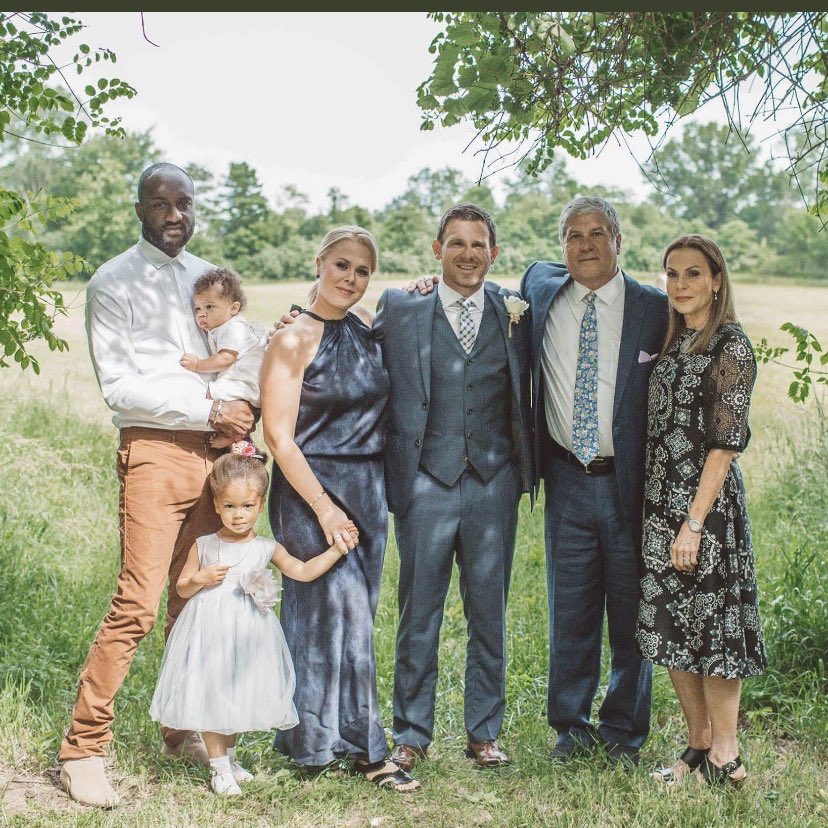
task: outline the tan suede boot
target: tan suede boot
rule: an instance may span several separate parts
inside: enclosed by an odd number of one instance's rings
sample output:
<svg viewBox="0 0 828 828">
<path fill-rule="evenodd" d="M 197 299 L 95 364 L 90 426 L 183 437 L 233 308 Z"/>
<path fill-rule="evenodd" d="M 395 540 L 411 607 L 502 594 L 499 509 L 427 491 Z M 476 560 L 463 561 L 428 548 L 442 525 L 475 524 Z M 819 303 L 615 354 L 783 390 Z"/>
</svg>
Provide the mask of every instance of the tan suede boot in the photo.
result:
<svg viewBox="0 0 828 828">
<path fill-rule="evenodd" d="M 199 732 L 195 731 L 191 731 L 178 745 L 172 746 L 165 742 L 162 747 L 161 752 L 163 756 L 184 758 L 194 765 L 198 766 L 209 767 L 210 763 L 210 759 L 205 745 Z"/>
<path fill-rule="evenodd" d="M 72 799 L 84 804 L 105 808 L 113 807 L 120 802 L 120 798 L 111 786 L 105 772 L 102 756 L 92 756 L 85 758 L 65 761 L 62 765 L 60 773 L 60 782 Z"/>
</svg>

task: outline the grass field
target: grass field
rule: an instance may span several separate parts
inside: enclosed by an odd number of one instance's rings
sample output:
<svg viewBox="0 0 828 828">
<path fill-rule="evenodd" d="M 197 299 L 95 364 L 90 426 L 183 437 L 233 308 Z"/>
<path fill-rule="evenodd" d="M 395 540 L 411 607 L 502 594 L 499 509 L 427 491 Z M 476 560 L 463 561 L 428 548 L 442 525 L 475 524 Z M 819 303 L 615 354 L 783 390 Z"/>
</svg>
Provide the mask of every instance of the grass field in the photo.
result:
<svg viewBox="0 0 828 828">
<path fill-rule="evenodd" d="M 82 291 L 70 286 L 72 313 L 57 326 L 71 346 L 68 355 L 42 352 L 42 376 L 0 370 L 0 822 L 3 826 L 384 826 L 640 826 L 823 826 L 828 823 L 828 709 L 824 659 L 828 634 L 826 555 L 828 482 L 825 424 L 815 406 L 795 406 L 784 397 L 789 375 L 777 367 L 761 368 L 752 410 L 753 441 L 743 459 L 754 525 L 763 612 L 773 671 L 746 685 L 742 748 L 751 776 L 748 787 L 736 795 L 692 785 L 669 795 L 649 779 L 646 772 L 682 749 L 681 717 L 664 671 L 656 670 L 652 731 L 638 772 L 626 773 L 596 758 L 561 768 L 546 762 L 551 737 L 545 723 L 546 607 L 541 511 L 523 503 L 509 614 L 508 712 L 502 740 L 515 761 L 511 768 L 479 773 L 463 758 L 462 687 L 465 624 L 456 589 L 451 590 L 442 639 L 436 739 L 432 759 L 418 771 L 424 790 L 406 797 L 380 792 L 336 769 L 313 781 L 299 777 L 289 763 L 271 751 L 267 733 L 243 736 L 241 754 L 258 773 L 246 796 L 229 802 L 208 793 L 205 773 L 159 757 L 159 736 L 147 713 L 164 643 L 159 629 L 144 642 L 118 700 L 112 772 L 125 804 L 107 813 L 71 803 L 55 786 L 55 755 L 70 712 L 78 670 L 109 600 L 118 566 L 117 487 L 113 463 L 116 436 L 91 371 L 82 326 Z M 737 306 L 749 336 L 786 344 L 778 326 L 789 319 L 809 328 L 828 345 L 828 288 L 737 284 Z M 389 723 L 395 625 L 396 550 L 390 545 L 376 630 L 380 698 L 385 722 Z M 250 285 L 250 318 L 268 323 L 307 292 L 307 284 Z M 384 287 L 398 282 L 372 283 L 369 305 Z"/>
</svg>

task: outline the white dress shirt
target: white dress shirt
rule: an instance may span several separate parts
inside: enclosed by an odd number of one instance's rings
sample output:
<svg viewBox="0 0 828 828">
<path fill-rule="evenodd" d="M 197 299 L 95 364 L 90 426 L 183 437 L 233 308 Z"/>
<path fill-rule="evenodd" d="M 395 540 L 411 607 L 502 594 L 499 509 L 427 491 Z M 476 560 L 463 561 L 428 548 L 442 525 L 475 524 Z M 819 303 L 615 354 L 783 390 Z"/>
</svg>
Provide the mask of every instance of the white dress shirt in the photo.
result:
<svg viewBox="0 0 828 828">
<path fill-rule="evenodd" d="M 456 336 L 460 339 L 460 314 L 462 309 L 455 302 L 462 301 L 468 298 L 446 285 L 442 279 L 438 284 L 438 296 L 448 320 Z M 468 297 L 474 301 L 474 307 L 469 309 L 475 331 L 475 341 L 480 328 L 484 308 L 485 296 L 484 283 L 475 293 Z"/>
<path fill-rule="evenodd" d="M 555 442 L 571 451 L 575 383 L 581 323 L 586 309 L 585 298 L 590 290 L 571 279 L 559 292 L 552 304 L 545 324 L 541 358 L 544 386 L 544 407 L 549 434 Z M 619 268 L 611 280 L 597 291 L 595 303 L 598 333 L 598 397 L 597 401 L 599 450 L 600 456 L 614 456 L 612 432 L 612 416 L 624 311 L 624 285 L 623 276 Z"/>
<path fill-rule="evenodd" d="M 113 422 L 117 428 L 136 426 L 183 430 L 209 430 L 207 422 L 212 403 L 207 397 L 207 384 L 215 375 L 195 373 L 180 366 L 179 359 L 185 351 L 201 357 L 209 356 L 206 338 L 195 323 L 192 304 L 192 287 L 196 278 L 213 265 L 184 251 L 173 259 L 141 237 L 137 244 L 100 267 L 87 286 L 86 326 L 94 369 L 105 400 L 114 411 Z"/>
</svg>

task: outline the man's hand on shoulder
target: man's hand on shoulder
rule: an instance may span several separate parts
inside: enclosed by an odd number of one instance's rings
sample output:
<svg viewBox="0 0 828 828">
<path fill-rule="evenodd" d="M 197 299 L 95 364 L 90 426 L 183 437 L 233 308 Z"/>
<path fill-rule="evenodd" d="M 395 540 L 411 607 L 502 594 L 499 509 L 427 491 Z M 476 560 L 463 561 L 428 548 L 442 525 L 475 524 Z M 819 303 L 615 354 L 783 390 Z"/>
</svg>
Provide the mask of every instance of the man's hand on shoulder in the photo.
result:
<svg viewBox="0 0 828 828">
<path fill-rule="evenodd" d="M 402 290 L 412 294 L 417 289 L 423 296 L 431 293 L 436 285 L 440 280 L 439 276 L 436 275 L 432 276 L 423 276 L 416 280 L 410 281 Z"/>
<path fill-rule="evenodd" d="M 280 330 L 285 327 L 292 324 L 302 311 L 294 307 L 290 311 L 282 315 L 282 316 L 274 325 L 274 329 L 269 333 L 268 342 L 273 333 Z"/>
</svg>

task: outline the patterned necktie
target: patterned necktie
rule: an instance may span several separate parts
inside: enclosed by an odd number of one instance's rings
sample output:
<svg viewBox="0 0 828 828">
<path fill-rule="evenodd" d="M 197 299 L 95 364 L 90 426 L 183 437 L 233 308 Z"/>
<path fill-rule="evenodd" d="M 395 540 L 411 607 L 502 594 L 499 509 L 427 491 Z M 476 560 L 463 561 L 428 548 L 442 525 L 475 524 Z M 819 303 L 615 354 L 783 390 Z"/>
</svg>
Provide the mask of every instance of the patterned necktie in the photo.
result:
<svg viewBox="0 0 828 828">
<path fill-rule="evenodd" d="M 474 301 L 470 298 L 458 300 L 455 304 L 460 307 L 459 322 L 459 340 L 467 355 L 472 350 L 476 336 L 476 331 L 474 322 L 471 313 L 471 309 L 475 307 Z"/>
<path fill-rule="evenodd" d="M 586 297 L 586 309 L 581 323 L 575 383 L 572 435 L 573 453 L 586 467 L 599 453 L 597 403 L 598 375 L 598 340 L 597 317 L 595 305 L 596 293 L 590 292 Z"/>
</svg>

